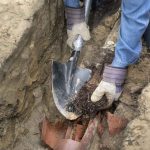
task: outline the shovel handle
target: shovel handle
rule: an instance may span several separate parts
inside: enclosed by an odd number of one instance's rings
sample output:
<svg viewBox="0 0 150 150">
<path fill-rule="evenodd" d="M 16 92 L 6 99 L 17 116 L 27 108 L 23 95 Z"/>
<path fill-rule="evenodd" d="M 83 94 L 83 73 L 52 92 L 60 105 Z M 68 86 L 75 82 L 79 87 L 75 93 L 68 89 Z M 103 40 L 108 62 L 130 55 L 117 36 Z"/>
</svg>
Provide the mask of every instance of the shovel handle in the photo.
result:
<svg viewBox="0 0 150 150">
<path fill-rule="evenodd" d="M 73 41 L 74 48 L 72 52 L 72 54 L 69 60 L 70 64 L 70 68 L 68 74 L 68 80 L 67 84 L 68 83 L 67 85 L 68 89 L 68 93 L 70 92 L 70 88 L 69 86 L 71 81 L 72 83 L 72 76 L 74 72 L 76 69 L 77 63 L 79 58 L 80 52 L 82 48 L 84 45 L 84 40 L 83 40 L 81 35 L 80 34 L 74 42 Z M 87 24 L 88 22 L 89 15 L 90 11 L 91 5 L 92 0 L 85 0 L 85 20 Z"/>
<path fill-rule="evenodd" d="M 81 35 L 79 35 L 75 41 L 73 43 L 74 48 L 73 51 L 81 51 L 81 50 L 84 45 L 84 40 L 83 40 Z M 92 0 L 85 0 L 85 21 L 88 25 L 89 16 L 91 7 Z"/>
<path fill-rule="evenodd" d="M 92 1 L 93 0 L 85 0 L 85 20 L 87 24 L 88 24 L 90 12 Z"/>
</svg>

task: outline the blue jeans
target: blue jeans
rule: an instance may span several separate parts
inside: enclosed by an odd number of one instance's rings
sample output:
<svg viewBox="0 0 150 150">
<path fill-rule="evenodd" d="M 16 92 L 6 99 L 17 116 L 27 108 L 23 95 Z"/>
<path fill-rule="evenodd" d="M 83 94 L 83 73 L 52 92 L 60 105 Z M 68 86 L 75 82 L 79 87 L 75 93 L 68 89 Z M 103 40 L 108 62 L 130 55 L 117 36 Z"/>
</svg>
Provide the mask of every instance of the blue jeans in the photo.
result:
<svg viewBox="0 0 150 150">
<path fill-rule="evenodd" d="M 115 50 L 115 56 L 113 60 L 112 65 L 116 67 L 125 67 L 136 62 L 139 58 L 141 51 L 142 47 L 141 42 L 141 38 L 147 27 L 149 23 L 150 19 L 150 0 L 122 0 L 122 12 L 120 29 L 118 41 Z"/>
<path fill-rule="evenodd" d="M 141 38 L 147 27 L 149 23 L 150 19 L 150 0 L 122 0 L 122 11 L 120 28 L 119 37 L 116 46 L 115 51 L 115 55 L 112 64 L 112 66 L 116 67 L 120 67 L 122 68 L 126 67 L 131 64 L 135 63 L 139 58 L 141 51 L 142 47 L 141 42 Z M 65 0 L 65 4 L 66 6 L 75 7 L 79 7 L 79 0 Z"/>
<path fill-rule="evenodd" d="M 77 8 L 80 7 L 79 0 L 64 0 L 65 6 Z"/>
</svg>

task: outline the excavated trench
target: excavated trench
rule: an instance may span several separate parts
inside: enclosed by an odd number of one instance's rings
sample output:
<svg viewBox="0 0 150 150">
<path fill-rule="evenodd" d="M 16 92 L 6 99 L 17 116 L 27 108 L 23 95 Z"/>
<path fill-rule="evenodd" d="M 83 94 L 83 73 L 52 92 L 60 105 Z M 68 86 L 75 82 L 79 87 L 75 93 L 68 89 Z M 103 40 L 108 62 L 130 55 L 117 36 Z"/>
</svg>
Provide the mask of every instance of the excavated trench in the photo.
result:
<svg viewBox="0 0 150 150">
<path fill-rule="evenodd" d="M 13 53 L 2 65 L 0 69 L 0 79 L 1 83 L 0 88 L 0 150 L 45 150 L 50 149 L 41 144 L 39 124 L 43 119 L 46 116 L 51 124 L 55 125 L 60 121 L 68 125 L 74 124 L 74 122 L 65 120 L 58 111 L 53 101 L 51 91 L 51 60 L 54 59 L 62 62 L 66 61 L 70 54 L 70 51 L 65 43 L 67 37 L 64 19 L 64 14 L 63 1 L 57 0 L 43 0 L 43 2 L 33 15 L 24 19 L 24 20 L 31 21 L 31 26 L 27 28 L 27 29 L 17 44 Z M 85 125 L 87 128 L 88 120 L 95 117 L 100 111 L 101 115 L 100 123 L 90 149 L 93 150 L 119 150 L 123 149 L 126 150 L 129 148 L 135 149 L 134 142 L 136 138 L 141 136 L 142 132 L 134 139 L 131 135 L 132 135 L 130 123 L 125 130 L 118 129 L 116 125 L 118 122 L 118 118 L 124 121 L 125 119 L 124 125 L 128 122 L 132 123 L 137 116 L 141 114 L 139 96 L 143 88 L 149 83 L 150 71 L 150 64 L 149 60 L 150 56 L 145 47 L 141 57 L 137 64 L 130 66 L 128 72 L 128 77 L 125 84 L 125 88 L 119 102 L 115 102 L 111 108 L 101 111 L 101 108 L 107 104 L 107 100 L 104 96 L 102 103 L 93 104 L 90 100 L 90 96 L 100 81 L 103 67 L 111 62 L 114 52 L 106 48 L 102 48 L 106 40 L 119 19 L 120 13 L 118 10 L 120 3 L 117 1 L 113 1 L 116 3 L 111 3 L 111 7 L 106 5 L 97 8 L 93 4 L 94 11 L 92 11 L 90 22 L 91 35 L 92 37 L 90 41 L 86 43 L 81 55 L 80 66 L 89 68 L 93 70 L 92 79 L 83 88 L 76 99 L 74 104 L 70 104 L 71 110 L 84 115 L 75 121 L 75 124 Z M 3 3 L 3 7 L 11 10 L 9 4 Z M 23 3 L 15 1 L 19 8 Z M 149 109 L 143 106 L 141 110 Z M 25 3 L 25 5 L 33 5 L 30 3 Z M 139 143 L 142 141 L 136 139 Z M 114 35 L 114 41 L 116 40 Z M 149 150 L 145 148 L 144 150 Z"/>
</svg>

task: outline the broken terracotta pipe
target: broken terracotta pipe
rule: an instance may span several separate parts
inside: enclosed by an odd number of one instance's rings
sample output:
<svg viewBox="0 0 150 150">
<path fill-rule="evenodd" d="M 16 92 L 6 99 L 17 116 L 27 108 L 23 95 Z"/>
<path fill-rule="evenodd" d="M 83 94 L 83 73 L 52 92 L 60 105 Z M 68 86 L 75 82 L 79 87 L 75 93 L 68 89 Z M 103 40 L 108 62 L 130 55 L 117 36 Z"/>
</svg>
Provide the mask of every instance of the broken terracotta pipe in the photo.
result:
<svg viewBox="0 0 150 150">
<path fill-rule="evenodd" d="M 44 144 L 49 146 L 49 147 L 53 149 L 61 140 L 65 138 L 65 135 L 67 127 L 64 123 L 60 122 L 58 122 L 55 124 L 50 123 L 47 118 L 44 118 L 41 124 L 41 140 Z"/>
<path fill-rule="evenodd" d="M 76 129 L 75 134 L 74 140 L 77 141 L 81 141 L 82 138 L 84 134 L 85 130 L 86 127 L 84 125 L 78 124 L 77 125 L 75 131 Z"/>
<path fill-rule="evenodd" d="M 109 112 L 107 112 L 107 120 L 109 133 L 112 137 L 113 136 L 120 133 L 121 131 L 125 129 L 129 121 L 125 118 L 114 114 L 112 114 Z"/>
<path fill-rule="evenodd" d="M 70 139 L 72 136 L 73 126 L 71 125 L 69 126 L 68 126 L 65 137 L 65 139 Z"/>
<path fill-rule="evenodd" d="M 90 121 L 84 135 L 83 136 L 80 142 L 79 141 L 77 141 L 70 139 L 65 139 L 61 140 L 59 144 L 56 146 L 54 150 L 89 150 L 93 141 L 94 137 L 95 134 L 97 130 L 98 124 L 99 121 L 98 116 L 92 120 L 90 120 Z M 79 140 L 80 137 L 81 139 L 81 132 L 80 134 L 78 133 L 77 132 L 78 136 L 76 136 L 77 140 Z"/>
<path fill-rule="evenodd" d="M 93 141 L 95 133 L 96 133 L 99 121 L 98 116 L 92 120 L 90 120 L 88 127 L 81 141 L 82 146 L 83 144 L 84 150 L 88 150 L 90 147 Z"/>
</svg>

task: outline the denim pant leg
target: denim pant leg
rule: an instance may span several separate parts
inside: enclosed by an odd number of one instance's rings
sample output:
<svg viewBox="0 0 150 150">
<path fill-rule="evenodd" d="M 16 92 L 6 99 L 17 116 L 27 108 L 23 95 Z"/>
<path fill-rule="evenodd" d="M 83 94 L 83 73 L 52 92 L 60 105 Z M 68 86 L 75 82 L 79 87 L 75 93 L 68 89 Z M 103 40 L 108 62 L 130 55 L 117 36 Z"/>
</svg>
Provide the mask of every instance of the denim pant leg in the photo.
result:
<svg viewBox="0 0 150 150">
<path fill-rule="evenodd" d="M 122 13 L 121 20 L 119 37 L 115 50 L 115 56 L 112 63 L 112 66 L 117 67 L 125 67 L 136 62 L 138 59 L 140 55 L 141 49 L 141 38 L 148 25 L 150 16 L 150 0 L 122 0 Z"/>
<path fill-rule="evenodd" d="M 80 7 L 79 0 L 64 0 L 65 6 L 76 8 Z"/>
<path fill-rule="evenodd" d="M 150 21 L 149 24 L 145 32 L 143 37 L 145 41 L 148 48 L 150 49 Z"/>
</svg>

